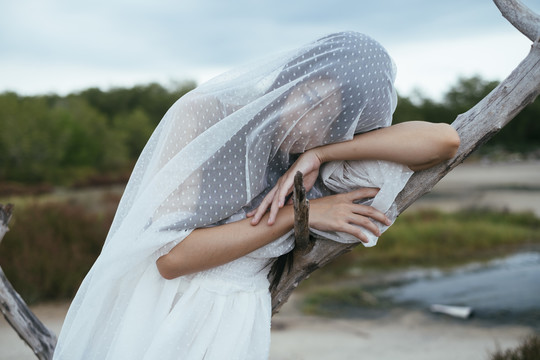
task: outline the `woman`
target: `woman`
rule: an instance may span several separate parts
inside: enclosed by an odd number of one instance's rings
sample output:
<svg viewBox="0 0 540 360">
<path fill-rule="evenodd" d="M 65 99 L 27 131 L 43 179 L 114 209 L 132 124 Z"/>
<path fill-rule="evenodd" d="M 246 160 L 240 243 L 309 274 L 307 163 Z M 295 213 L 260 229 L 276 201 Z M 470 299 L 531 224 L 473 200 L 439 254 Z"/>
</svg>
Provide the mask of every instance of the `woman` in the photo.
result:
<svg viewBox="0 0 540 360">
<path fill-rule="evenodd" d="M 61 333 L 55 355 L 55 359 L 267 359 L 269 349 L 271 306 L 267 276 L 270 262 L 293 249 L 293 211 L 285 202 L 290 191 L 292 175 L 298 170 L 303 171 L 310 201 L 310 225 L 312 229 L 338 241 L 363 241 L 371 245 L 392 220 L 391 204 L 413 171 L 425 168 L 452 157 L 460 141 L 452 127 L 418 122 L 389 126 L 396 103 L 393 62 L 381 45 L 367 36 L 356 33 L 339 33 L 328 36 L 289 53 L 214 79 L 181 98 L 166 114 L 142 152 L 125 191 L 101 254 L 83 282 L 72 304 Z M 372 207 L 358 202 L 374 197 Z M 366 184 L 372 188 L 357 188 Z"/>
</svg>

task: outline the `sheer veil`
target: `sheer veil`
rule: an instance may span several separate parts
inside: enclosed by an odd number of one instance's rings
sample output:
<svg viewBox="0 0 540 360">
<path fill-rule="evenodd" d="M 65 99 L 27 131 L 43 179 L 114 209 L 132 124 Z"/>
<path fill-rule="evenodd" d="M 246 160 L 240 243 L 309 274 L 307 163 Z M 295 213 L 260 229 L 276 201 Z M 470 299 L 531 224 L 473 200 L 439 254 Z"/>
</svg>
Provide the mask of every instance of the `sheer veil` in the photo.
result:
<svg viewBox="0 0 540 360">
<path fill-rule="evenodd" d="M 146 292 L 164 292 L 167 284 L 141 283 L 145 269 L 154 265 L 156 259 L 186 237 L 195 228 L 211 226 L 244 217 L 246 212 L 254 208 L 300 153 L 308 149 L 330 143 L 350 140 L 354 135 L 390 125 L 397 98 L 394 87 L 395 67 L 391 58 L 380 44 L 366 35 L 351 32 L 330 35 L 287 53 L 226 73 L 203 84 L 177 101 L 167 112 L 143 150 L 126 188 L 101 254 L 82 284 L 65 321 L 55 356 L 67 358 L 107 349 L 126 325 L 124 319 L 127 309 L 135 303 L 136 288 L 144 286 Z M 392 203 L 412 172 L 402 166 L 378 161 L 366 162 L 338 162 L 327 164 L 321 171 L 321 178 L 308 195 L 313 198 L 362 186 L 377 186 L 382 188 L 373 205 L 391 214 Z M 156 305 L 160 298 L 156 293 L 154 300 L 140 306 L 137 322 L 161 316 Z M 324 234 L 337 241 L 356 241 L 344 234 Z M 370 244 L 374 245 L 376 238 L 371 235 Z"/>
</svg>

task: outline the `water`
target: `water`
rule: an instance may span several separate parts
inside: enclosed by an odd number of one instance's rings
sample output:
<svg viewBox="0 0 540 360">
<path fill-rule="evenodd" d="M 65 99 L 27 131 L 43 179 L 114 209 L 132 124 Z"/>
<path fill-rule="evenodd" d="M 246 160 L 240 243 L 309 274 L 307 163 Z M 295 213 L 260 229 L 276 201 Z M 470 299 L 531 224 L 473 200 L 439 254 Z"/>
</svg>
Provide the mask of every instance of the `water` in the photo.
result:
<svg viewBox="0 0 540 360">
<path fill-rule="evenodd" d="M 465 266 L 449 272 L 443 272 L 439 270 L 416 271 L 403 274 L 403 279 L 408 279 L 397 285 L 382 290 L 380 296 L 391 299 L 394 304 L 416 307 L 427 308 L 433 304 L 438 304 L 473 307 L 475 318 L 500 323 L 523 323 L 534 327 L 540 330 L 540 252 L 524 252 L 511 255 L 502 259 L 497 259 L 485 264 L 476 264 Z"/>
</svg>

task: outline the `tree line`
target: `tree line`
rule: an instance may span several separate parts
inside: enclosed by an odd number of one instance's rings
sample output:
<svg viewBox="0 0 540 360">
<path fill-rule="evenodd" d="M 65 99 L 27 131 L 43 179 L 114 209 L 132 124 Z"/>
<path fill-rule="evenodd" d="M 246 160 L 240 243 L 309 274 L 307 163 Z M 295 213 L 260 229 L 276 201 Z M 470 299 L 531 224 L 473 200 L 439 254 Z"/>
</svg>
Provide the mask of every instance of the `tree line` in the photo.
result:
<svg viewBox="0 0 540 360">
<path fill-rule="evenodd" d="M 105 91 L 97 88 L 91 88 L 64 96 L 55 95 L 23 96 L 10 92 L 0 93 L 0 182 L 16 182 L 29 184 L 44 183 L 59 185 L 71 185 L 84 182 L 90 178 L 125 179 L 153 130 L 169 107 L 180 97 L 195 87 L 194 82 L 182 82 L 171 89 L 155 83 L 127 88 L 114 88 Z M 414 120 L 451 123 L 457 115 L 468 110 L 494 88 L 499 82 L 485 80 L 479 77 L 461 78 L 444 95 L 441 101 L 435 101 L 422 95 L 400 96 L 394 118 L 395 122 Z M 516 118 L 491 140 L 487 147 L 495 147 L 513 151 L 527 151 L 540 148 L 540 102 L 536 101 L 519 114 Z"/>
</svg>

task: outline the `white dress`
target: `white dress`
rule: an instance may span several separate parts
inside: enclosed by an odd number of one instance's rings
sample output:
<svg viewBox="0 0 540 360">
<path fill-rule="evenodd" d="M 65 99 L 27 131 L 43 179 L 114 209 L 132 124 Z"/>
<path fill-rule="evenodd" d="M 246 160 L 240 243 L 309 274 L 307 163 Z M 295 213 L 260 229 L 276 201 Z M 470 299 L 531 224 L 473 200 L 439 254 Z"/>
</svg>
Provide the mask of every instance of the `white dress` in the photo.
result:
<svg viewBox="0 0 540 360">
<path fill-rule="evenodd" d="M 293 245 L 291 237 L 286 236 L 240 259 L 207 271 L 170 280 L 160 277 L 155 262 L 159 257 L 188 236 L 193 229 L 219 224 L 224 219 L 235 221 L 245 216 L 244 209 L 256 206 L 256 200 L 272 187 L 291 164 L 292 156 L 318 146 L 352 139 L 354 135 L 390 125 L 397 98 L 394 86 L 395 66 L 385 49 L 370 37 L 358 33 L 346 32 L 333 34 L 289 52 L 217 77 L 184 96 L 171 107 L 154 132 L 138 160 L 121 201 L 101 254 L 79 288 L 64 323 L 54 356 L 56 360 L 213 359 L 267 359 L 269 350 L 271 307 L 267 276 L 270 259 L 289 251 Z M 391 204 L 411 174 L 401 167 L 386 166 L 381 161 L 349 166 L 345 163 L 329 165 L 321 170 L 322 187 L 313 186 L 312 197 L 324 196 L 326 190 L 341 192 L 360 186 L 382 187 L 372 204 L 392 218 Z M 358 241 L 345 234 L 325 233 L 326 237 L 345 242 Z"/>
<path fill-rule="evenodd" d="M 267 275 L 270 268 L 269 259 L 291 250 L 293 240 L 289 233 L 278 240 L 239 259 L 215 268 L 169 281 L 161 279 L 154 266 L 147 269 L 148 275 L 156 283 L 164 282 L 166 287 L 171 287 L 175 293 L 171 303 L 166 305 L 170 308 L 153 333 L 148 344 L 141 344 L 141 350 L 133 353 L 144 354 L 141 359 L 188 359 L 192 360 L 205 359 L 212 360 L 229 359 L 234 360 L 255 359 L 267 359 L 270 347 L 271 303 Z M 126 350 L 119 348 L 118 356 L 126 356 Z M 133 344 L 132 339 L 127 338 L 127 344 Z"/>
</svg>

